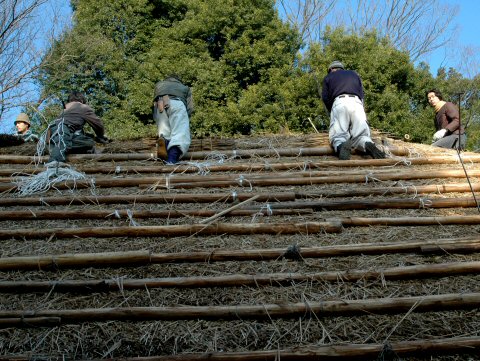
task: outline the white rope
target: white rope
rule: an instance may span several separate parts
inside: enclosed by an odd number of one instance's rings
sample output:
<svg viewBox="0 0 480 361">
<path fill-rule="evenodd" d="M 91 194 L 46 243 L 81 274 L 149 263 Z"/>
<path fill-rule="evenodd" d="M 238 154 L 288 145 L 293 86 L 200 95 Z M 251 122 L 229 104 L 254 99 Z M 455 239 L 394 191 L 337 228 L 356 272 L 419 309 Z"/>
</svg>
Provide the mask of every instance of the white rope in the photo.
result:
<svg viewBox="0 0 480 361">
<path fill-rule="evenodd" d="M 252 218 L 251 223 L 254 223 L 257 217 L 260 216 L 264 216 L 263 210 L 266 210 L 266 214 L 267 216 L 271 216 L 273 215 L 273 211 L 270 205 L 270 204 L 266 203 L 268 204 L 262 206 L 258 212 L 254 214 Z"/>
<path fill-rule="evenodd" d="M 94 193 L 95 185 L 94 179 L 88 177 L 85 173 L 77 171 L 72 167 L 66 165 L 61 167 L 47 167 L 47 169 L 35 175 L 29 176 L 24 176 L 16 177 L 13 181 L 17 188 L 16 193 L 21 196 L 27 196 L 47 192 L 49 189 L 54 188 L 56 183 L 71 181 L 75 182 L 72 189 L 76 189 L 76 181 L 80 180 L 84 180 L 89 182 L 92 189 L 92 193 Z"/>
<path fill-rule="evenodd" d="M 424 208 L 429 208 L 431 207 L 433 203 L 432 200 L 429 199 L 419 198 L 419 208 L 426 209 Z"/>
<path fill-rule="evenodd" d="M 250 191 L 253 191 L 253 189 L 252 185 L 250 181 L 243 176 L 245 175 L 239 175 L 239 177 L 237 179 L 238 184 L 243 187 L 244 186 L 243 183 L 244 179 L 247 183 L 248 182 L 250 189 Z"/>
<path fill-rule="evenodd" d="M 130 223 L 128 224 L 131 226 L 136 227 L 140 225 L 133 219 L 133 212 L 129 209 L 127 209 L 127 215 Z"/>
<path fill-rule="evenodd" d="M 229 160 L 229 159 L 225 154 L 218 152 L 211 152 L 205 159 L 205 160 L 210 161 L 214 161 L 215 163 L 222 164 L 227 160 Z M 234 157 L 230 158 L 233 159 Z M 236 154 L 235 152 L 234 154 Z"/>
<path fill-rule="evenodd" d="M 115 216 L 115 218 L 119 219 L 121 218 L 120 214 L 118 210 L 115 210 L 114 212 L 107 215 L 106 218 L 107 218 L 113 215 Z"/>
<path fill-rule="evenodd" d="M 385 166 L 385 168 L 391 168 L 395 167 L 400 164 L 402 164 L 406 166 L 411 166 L 412 164 L 411 160 L 410 160 L 406 158 L 400 158 L 399 161 L 394 164 L 390 166 Z"/>
<path fill-rule="evenodd" d="M 197 169 L 197 174 L 204 176 L 208 175 L 210 172 L 209 166 L 212 164 L 208 162 L 181 162 L 178 164 L 183 164 Z M 172 173 L 176 171 L 174 169 L 174 171 Z"/>
<path fill-rule="evenodd" d="M 368 184 L 369 180 L 373 181 L 373 182 L 377 181 L 378 182 L 383 182 L 379 179 L 374 177 L 373 174 L 374 173 L 367 173 L 369 174 L 365 175 L 365 184 Z"/>
<path fill-rule="evenodd" d="M 166 189 L 169 190 L 171 189 L 170 180 L 170 174 L 169 174 L 165 176 L 165 181 Z"/>
<path fill-rule="evenodd" d="M 41 157 L 44 153 L 47 144 L 46 143 L 46 139 L 48 132 L 49 127 L 47 127 L 47 129 L 40 135 L 39 140 L 37 143 L 36 155 L 35 153 L 34 158 L 34 163 L 37 167 L 40 163 L 41 159 Z"/>
<path fill-rule="evenodd" d="M 193 167 L 197 169 L 197 174 L 207 176 L 210 172 L 209 166 L 214 165 L 223 164 L 227 161 L 233 160 L 237 156 L 235 149 L 233 152 L 233 156 L 231 157 L 219 152 L 213 152 L 208 155 L 205 159 L 205 161 L 198 162 L 184 161 L 177 163 L 177 165 L 187 165 Z M 175 172 L 176 168 L 171 173 L 171 174 Z"/>
</svg>

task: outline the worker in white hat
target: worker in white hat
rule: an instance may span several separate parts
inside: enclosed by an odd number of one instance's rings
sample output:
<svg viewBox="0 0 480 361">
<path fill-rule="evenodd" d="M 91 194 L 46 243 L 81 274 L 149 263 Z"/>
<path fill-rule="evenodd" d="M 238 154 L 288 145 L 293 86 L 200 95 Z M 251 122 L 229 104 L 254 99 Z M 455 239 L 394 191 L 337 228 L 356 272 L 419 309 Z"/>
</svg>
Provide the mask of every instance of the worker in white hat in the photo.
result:
<svg viewBox="0 0 480 361">
<path fill-rule="evenodd" d="M 26 142 L 35 142 L 39 140 L 39 137 L 31 131 L 30 126 L 31 128 L 31 123 L 29 118 L 27 114 L 22 112 L 17 117 L 14 123 L 17 130 L 17 131 L 16 135 L 22 138 Z"/>
</svg>

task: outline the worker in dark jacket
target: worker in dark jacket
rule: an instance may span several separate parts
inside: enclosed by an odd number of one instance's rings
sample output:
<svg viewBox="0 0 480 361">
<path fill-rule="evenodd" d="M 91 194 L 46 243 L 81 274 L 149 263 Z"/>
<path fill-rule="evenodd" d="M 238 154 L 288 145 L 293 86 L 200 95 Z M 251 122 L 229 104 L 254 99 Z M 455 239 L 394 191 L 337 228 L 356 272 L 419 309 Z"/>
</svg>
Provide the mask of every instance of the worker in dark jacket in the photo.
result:
<svg viewBox="0 0 480 361">
<path fill-rule="evenodd" d="M 350 159 L 352 148 L 357 149 L 370 155 L 374 158 L 378 159 L 386 157 L 385 153 L 376 147 L 370 136 L 370 131 L 363 105 L 364 94 L 361 80 L 358 74 L 351 70 L 345 70 L 343 65 L 340 61 L 335 61 L 328 67 L 328 75 L 324 78 L 322 90 L 322 99 L 330 116 L 329 140 L 339 159 L 344 160 Z"/>
<path fill-rule="evenodd" d="M 175 164 L 188 150 L 191 140 L 189 119 L 193 111 L 193 100 L 191 90 L 188 86 L 184 85 L 176 75 L 170 75 L 162 81 L 158 82 L 155 87 L 154 96 L 154 111 L 153 116 L 156 122 L 158 129 L 157 152 L 157 157 L 164 160 L 169 164 Z"/>
<path fill-rule="evenodd" d="M 61 116 L 49 127 L 49 147 L 50 157 L 47 165 L 53 162 L 65 162 L 67 154 L 76 153 L 95 153 L 95 142 L 105 143 L 109 141 L 104 134 L 104 126 L 102 120 L 97 116 L 92 108 L 86 104 L 86 98 L 81 92 L 72 92 L 69 97 Z M 95 133 L 95 137 L 86 135 L 83 128 L 85 124 L 89 124 Z"/>
<path fill-rule="evenodd" d="M 434 124 L 436 132 L 433 136 L 433 146 L 445 148 L 461 149 L 465 148 L 466 140 L 466 135 L 463 126 L 461 126 L 459 116 L 459 110 L 453 103 L 444 101 L 441 92 L 435 89 L 431 89 L 426 92 L 428 102 L 435 110 L 436 114 L 434 120 Z"/>
</svg>

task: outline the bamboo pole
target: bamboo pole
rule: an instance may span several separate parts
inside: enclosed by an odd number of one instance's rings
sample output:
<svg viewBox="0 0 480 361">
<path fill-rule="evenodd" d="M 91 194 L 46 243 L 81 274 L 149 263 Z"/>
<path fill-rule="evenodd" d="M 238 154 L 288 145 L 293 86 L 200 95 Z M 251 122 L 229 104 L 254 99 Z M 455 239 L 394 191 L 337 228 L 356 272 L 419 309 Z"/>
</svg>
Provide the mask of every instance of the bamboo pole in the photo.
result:
<svg viewBox="0 0 480 361">
<path fill-rule="evenodd" d="M 470 262 L 455 262 L 436 264 L 429 264 L 381 269 L 377 271 L 367 270 L 356 270 L 310 273 L 279 273 L 248 275 L 236 274 L 224 276 L 170 277 L 162 278 L 130 279 L 123 279 L 119 280 L 111 279 L 85 280 L 35 281 L 0 281 L 0 293 L 60 292 L 78 292 L 87 293 L 159 288 L 191 288 L 236 287 L 283 286 L 306 282 L 356 282 L 361 280 L 413 280 L 435 277 L 445 277 L 470 274 L 478 274 L 480 270 L 480 262 L 475 260 Z"/>
<path fill-rule="evenodd" d="M 0 221 L 13 220 L 78 219 L 118 219 L 125 220 L 131 217 L 135 219 L 168 218 L 195 217 L 210 217 L 220 214 L 214 210 L 163 210 L 155 211 L 131 210 L 85 210 L 81 210 L 27 211 L 0 211 Z M 480 216 L 474 215 L 472 216 L 445 216 L 423 217 L 380 217 L 376 218 L 360 217 L 351 217 L 335 218 L 345 227 L 379 226 L 422 226 L 445 225 L 475 225 L 480 224 Z M 273 216 L 296 215 L 301 216 L 313 213 L 313 209 L 308 208 L 296 209 L 284 209 L 278 208 L 250 210 L 227 208 L 221 216 L 238 217 L 260 214 L 264 216 Z M 199 223 L 206 223 L 205 219 Z"/>
<path fill-rule="evenodd" d="M 446 216 L 424 217 L 381 217 L 377 218 L 355 217 L 350 217 L 340 218 L 341 222 L 344 227 L 367 226 L 375 226 L 379 225 L 390 226 L 422 226 L 445 225 L 473 225 L 480 224 L 480 216 L 474 215 L 472 216 Z"/>
<path fill-rule="evenodd" d="M 301 148 L 260 149 L 246 150 L 225 150 L 220 153 L 225 156 L 231 158 L 275 157 L 323 156 L 328 155 L 334 155 L 333 149 L 328 145 L 323 147 Z M 154 153 L 116 153 L 114 154 L 72 154 L 68 155 L 68 161 L 72 162 L 89 160 L 102 161 L 120 161 L 143 160 L 156 160 Z M 30 156 L 6 155 L 0 155 L 0 164 L 33 164 L 37 162 L 43 163 L 49 160 L 47 156 L 38 157 Z M 187 152 L 182 159 L 185 161 L 190 160 L 204 160 L 212 155 L 212 151 L 201 151 L 197 152 Z M 404 147 L 391 146 L 385 149 L 390 153 L 400 156 L 406 156 L 410 153 L 408 149 Z"/>
<path fill-rule="evenodd" d="M 397 158 L 375 159 L 351 159 L 340 162 L 337 160 L 326 160 L 287 162 L 271 162 L 235 164 L 207 164 L 206 166 L 209 172 L 249 172 L 272 171 L 290 170 L 321 169 L 328 167 L 347 167 L 392 166 L 430 165 L 441 164 L 459 164 L 458 156 L 436 156 L 416 158 Z M 126 165 L 102 166 L 87 166 L 77 165 L 76 169 L 87 174 L 132 174 L 165 173 L 169 174 L 198 173 L 202 164 L 197 165 L 193 164 L 183 164 L 181 163 L 174 167 L 162 165 L 148 166 L 130 166 Z M 37 174 L 45 169 L 41 167 L 26 167 L 22 168 L 4 168 L 0 169 L 0 176 L 9 178 L 12 174 L 25 175 Z M 480 162 L 480 155 L 474 154 L 464 155 L 462 157 L 463 161 L 467 163 L 476 163 Z"/>
<path fill-rule="evenodd" d="M 452 184 L 420 185 L 393 186 L 391 187 L 375 187 L 355 188 L 342 190 L 326 191 L 315 193 L 307 192 L 309 193 L 296 193 L 296 198 L 310 198 L 319 197 L 323 198 L 348 197 L 378 195 L 401 194 L 413 194 L 417 195 L 421 194 L 430 193 L 442 194 L 449 193 L 460 193 L 465 192 L 472 193 L 468 183 L 454 183 Z M 480 191 L 480 183 L 472 183 L 472 188 L 475 192 Z"/>
<path fill-rule="evenodd" d="M 8 198 L 0 198 L 0 206 L 24 206 L 83 205 L 90 204 L 94 205 L 103 204 L 114 204 L 163 203 L 201 203 L 224 202 L 232 202 L 243 201 L 257 194 L 259 195 L 256 202 L 266 202 L 293 201 L 297 198 L 294 192 L 260 193 L 241 193 L 233 192 L 227 193 L 215 193 L 177 194 L 179 193 L 163 194 L 131 195 L 82 196 L 35 197 L 30 197 L 20 198 L 16 197 Z"/>
<path fill-rule="evenodd" d="M 202 263 L 236 261 L 272 261 L 283 257 L 288 258 L 290 248 L 273 248 L 271 249 L 235 250 L 227 249 L 214 249 L 210 251 L 171 253 L 151 253 L 147 251 L 131 251 L 96 253 L 88 253 L 34 256 L 0 257 L 0 271 L 18 270 L 57 269 L 83 267 L 101 267 L 121 265 L 126 266 L 156 264 L 183 263 Z M 406 241 L 380 244 L 376 243 L 356 244 L 316 247 L 298 248 L 298 259 L 317 258 L 348 257 L 350 256 L 414 253 L 418 254 L 436 252 L 446 249 L 451 253 L 455 253 L 455 247 L 462 250 L 466 247 L 480 247 L 480 238 L 456 238 L 452 239 L 429 241 Z"/>
<path fill-rule="evenodd" d="M 189 353 L 162 356 L 122 357 L 121 361 L 279 361 L 296 361 L 301 360 L 308 361 L 349 360 L 380 360 L 387 344 L 372 343 L 368 344 L 358 344 L 311 345 L 285 349 L 265 350 L 257 351 Z M 389 342 L 388 347 L 399 357 L 428 357 L 444 355 L 478 355 L 480 351 L 480 337 L 459 337 L 455 338 L 423 339 L 412 341 Z M 89 361 L 118 361 L 118 357 L 107 359 L 103 358 Z"/>
<path fill-rule="evenodd" d="M 373 172 L 363 172 L 360 174 L 325 176 L 312 176 L 312 172 L 305 174 L 289 174 L 272 178 L 271 175 L 265 176 L 245 175 L 235 175 L 231 180 L 212 180 L 213 177 L 208 176 L 185 178 L 167 176 L 161 177 L 111 178 L 95 178 L 95 186 L 100 187 L 129 187 L 144 186 L 165 189 L 225 187 L 236 186 L 250 187 L 255 186 L 311 185 L 316 184 L 349 183 L 365 183 L 369 181 L 380 181 L 446 178 L 464 178 L 466 173 L 462 170 L 439 170 L 441 171 L 391 172 L 393 171 L 372 173 Z M 70 181 L 55 184 L 56 189 L 91 188 L 91 182 L 87 181 Z M 6 192 L 13 191 L 17 188 L 15 183 L 0 183 L 0 192 Z M 476 177 L 480 176 L 480 170 L 471 170 L 468 172 L 470 177 Z"/>
<path fill-rule="evenodd" d="M 58 220 L 67 219 L 97 219 L 101 220 L 110 219 L 118 219 L 125 220 L 131 217 L 135 219 L 166 218 L 199 217 L 211 217 L 219 213 L 214 210 L 152 210 L 117 210 L 113 209 L 109 210 L 93 210 L 89 209 L 75 210 L 66 210 L 60 210 L 46 211 L 42 210 L 32 211 L 0 211 L 0 221 L 13 220 L 35 220 L 54 219 Z M 257 214 L 265 216 L 305 215 L 312 214 L 313 209 L 277 209 L 273 210 L 260 207 L 256 210 L 233 209 L 221 216 L 232 217 L 252 216 Z"/>
<path fill-rule="evenodd" d="M 225 234 L 236 235 L 259 234 L 305 234 L 326 232 L 327 233 L 338 233 L 342 231 L 342 224 L 338 221 L 334 220 L 329 222 L 319 222 L 283 223 L 269 224 L 257 223 L 239 224 L 217 223 L 208 225 L 200 224 L 157 226 L 110 227 L 89 227 L 67 228 L 23 229 L 18 229 L 10 230 L 0 229 L 0 239 L 25 239 L 48 238 L 52 237 L 61 238 L 70 238 L 75 237 L 84 238 L 91 237 L 102 238 L 125 237 L 176 237 L 198 235 L 212 235 Z"/>
<path fill-rule="evenodd" d="M 59 317 L 61 324 L 75 324 L 89 322 L 122 321 L 167 321 L 190 320 L 261 320 L 301 318 L 315 318 L 341 316 L 358 316 L 368 314 L 396 314 L 408 312 L 436 312 L 452 310 L 466 310 L 480 307 L 480 293 L 463 293 L 461 294 L 444 294 L 408 297 L 349 300 L 295 303 L 252 305 L 216 306 L 144 307 L 93 308 L 81 309 L 46 310 L 25 311 L 21 310 L 0 310 L 0 327 L 7 327 L 18 326 L 18 322 L 25 323 L 25 327 L 29 327 L 28 322 L 29 318 L 37 319 L 43 317 Z"/>
<path fill-rule="evenodd" d="M 362 199 L 340 200 L 308 201 L 284 202 L 280 204 L 271 204 L 271 208 L 274 209 L 277 207 L 286 208 L 291 207 L 299 209 L 304 208 L 310 208 L 314 210 L 348 210 L 371 209 L 419 209 L 442 208 L 456 208 L 460 207 L 464 208 L 473 207 L 478 207 L 475 198 L 471 197 L 465 197 L 463 198 L 426 198 L 404 199 L 400 198 L 396 199 Z"/>
</svg>

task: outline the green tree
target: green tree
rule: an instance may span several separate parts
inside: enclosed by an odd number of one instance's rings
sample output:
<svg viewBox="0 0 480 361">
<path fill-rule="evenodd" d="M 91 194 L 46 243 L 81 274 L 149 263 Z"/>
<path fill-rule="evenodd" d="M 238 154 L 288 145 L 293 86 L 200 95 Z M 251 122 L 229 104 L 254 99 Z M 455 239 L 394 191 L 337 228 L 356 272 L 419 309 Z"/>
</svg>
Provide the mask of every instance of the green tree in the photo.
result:
<svg viewBox="0 0 480 361">
<path fill-rule="evenodd" d="M 52 55 L 57 61 L 44 66 L 40 79 L 44 93 L 65 95 L 68 90 L 74 88 L 86 92 L 90 102 L 104 119 L 109 133 L 115 137 L 140 136 L 154 129 L 143 125 L 151 123 L 151 111 L 154 84 L 167 75 L 174 73 L 180 76 L 186 84 L 193 88 L 196 110 L 191 122 L 193 132 L 199 135 L 219 133 L 246 133 L 267 128 L 272 121 L 259 119 L 265 114 L 276 115 L 285 105 L 274 103 L 282 100 L 282 83 L 289 80 L 295 57 L 300 47 L 299 35 L 279 19 L 272 0 L 175 0 L 171 1 L 125 0 L 103 3 L 91 0 L 78 0 L 73 3 L 75 20 L 72 30 L 56 43 L 52 50 Z M 263 89 L 270 89 L 271 95 L 263 95 Z M 256 98 L 259 88 L 262 92 L 261 99 Z"/>
</svg>

